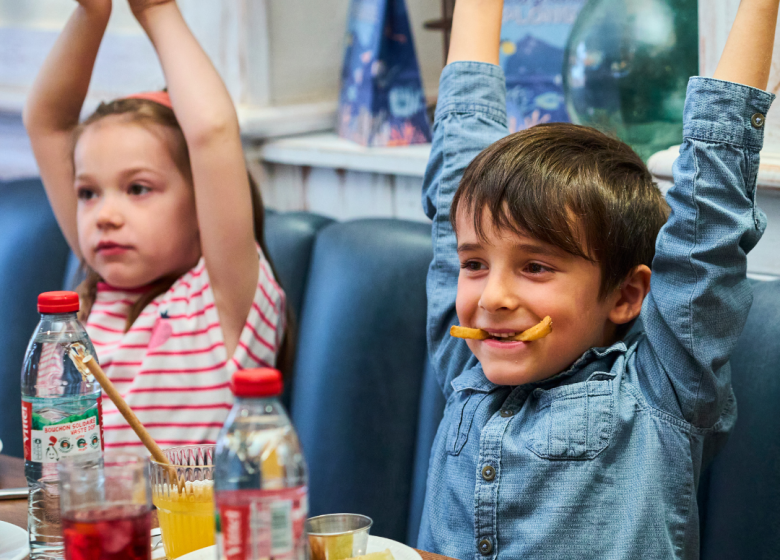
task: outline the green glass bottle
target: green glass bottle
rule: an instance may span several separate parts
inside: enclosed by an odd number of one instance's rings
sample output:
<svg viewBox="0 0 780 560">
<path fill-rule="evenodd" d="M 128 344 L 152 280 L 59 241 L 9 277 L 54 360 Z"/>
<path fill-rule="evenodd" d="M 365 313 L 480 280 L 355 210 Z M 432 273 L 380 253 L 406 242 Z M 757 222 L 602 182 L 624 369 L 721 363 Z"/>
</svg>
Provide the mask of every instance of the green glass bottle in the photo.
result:
<svg viewBox="0 0 780 560">
<path fill-rule="evenodd" d="M 688 78 L 698 73 L 698 33 L 697 0 L 589 0 L 580 13 L 569 36 L 564 57 L 563 81 L 567 109 L 573 122 L 593 127 L 618 137 L 629 144 L 646 161 L 652 154 L 682 142 L 682 115 Z"/>
</svg>

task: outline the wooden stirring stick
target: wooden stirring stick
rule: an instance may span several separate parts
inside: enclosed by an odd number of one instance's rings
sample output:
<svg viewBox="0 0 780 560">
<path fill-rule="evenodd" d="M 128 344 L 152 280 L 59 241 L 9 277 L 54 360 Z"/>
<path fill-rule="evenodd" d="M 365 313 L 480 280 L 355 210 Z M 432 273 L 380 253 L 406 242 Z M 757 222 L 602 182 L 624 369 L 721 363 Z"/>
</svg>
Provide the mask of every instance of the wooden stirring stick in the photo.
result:
<svg viewBox="0 0 780 560">
<path fill-rule="evenodd" d="M 94 377 L 145 446 L 157 462 L 168 466 L 170 475 L 176 480 L 180 494 L 184 487 L 184 481 L 180 479 L 174 467 L 123 398 L 97 362 L 92 356 L 87 354 L 80 343 L 70 345 L 69 356 L 79 370 L 85 367 Z"/>
</svg>

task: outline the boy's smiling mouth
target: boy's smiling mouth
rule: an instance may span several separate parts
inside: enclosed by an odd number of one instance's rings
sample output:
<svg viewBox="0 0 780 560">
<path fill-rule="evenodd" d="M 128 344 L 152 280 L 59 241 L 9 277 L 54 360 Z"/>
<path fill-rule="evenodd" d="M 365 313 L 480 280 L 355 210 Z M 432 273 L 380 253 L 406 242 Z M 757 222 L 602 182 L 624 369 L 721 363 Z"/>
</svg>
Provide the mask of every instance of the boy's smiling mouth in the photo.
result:
<svg viewBox="0 0 780 560">
<path fill-rule="evenodd" d="M 485 331 L 489 335 L 489 339 L 494 339 L 498 340 L 510 338 L 522 333 L 526 329 L 519 330 L 497 329 L 480 329 Z"/>
</svg>

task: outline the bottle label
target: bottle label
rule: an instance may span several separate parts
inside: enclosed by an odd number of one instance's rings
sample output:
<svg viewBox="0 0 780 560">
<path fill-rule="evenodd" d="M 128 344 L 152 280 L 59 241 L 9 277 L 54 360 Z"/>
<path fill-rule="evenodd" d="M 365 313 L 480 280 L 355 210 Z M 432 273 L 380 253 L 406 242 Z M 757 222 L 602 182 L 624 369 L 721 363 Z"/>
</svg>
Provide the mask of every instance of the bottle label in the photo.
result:
<svg viewBox="0 0 780 560">
<path fill-rule="evenodd" d="M 23 436 L 25 459 L 34 463 L 54 464 L 64 457 L 76 457 L 80 459 L 100 456 L 103 448 L 101 404 L 99 397 L 95 406 L 90 407 L 81 414 L 75 414 L 57 421 L 52 421 L 44 417 L 39 411 L 48 405 L 22 400 Z"/>
<path fill-rule="evenodd" d="M 252 560 L 256 559 L 295 560 L 304 558 L 306 546 L 303 528 L 308 512 L 307 487 L 303 486 L 278 490 L 239 490 L 218 492 L 215 497 L 217 509 L 217 540 L 220 560 Z"/>
</svg>

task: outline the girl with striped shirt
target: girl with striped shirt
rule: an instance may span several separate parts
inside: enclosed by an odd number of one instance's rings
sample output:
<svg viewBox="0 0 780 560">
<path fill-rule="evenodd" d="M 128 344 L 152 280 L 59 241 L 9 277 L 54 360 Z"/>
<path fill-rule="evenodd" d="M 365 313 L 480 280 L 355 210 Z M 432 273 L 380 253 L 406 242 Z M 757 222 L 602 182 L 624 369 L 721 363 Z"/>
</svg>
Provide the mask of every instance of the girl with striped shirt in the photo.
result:
<svg viewBox="0 0 780 560">
<path fill-rule="evenodd" d="M 79 0 L 76 9 L 42 67 L 26 103 L 24 119 L 48 197 L 67 242 L 85 265 L 87 276 L 80 288 L 82 314 L 103 368 L 158 443 L 167 446 L 214 442 L 232 402 L 227 380 L 236 369 L 276 365 L 286 341 L 285 297 L 264 250 L 262 201 L 246 170 L 235 109 L 223 82 L 186 25 L 174 0 L 130 0 L 130 7 L 156 49 L 167 83 L 167 91 L 139 94 L 100 105 L 95 113 L 79 124 L 79 114 L 87 92 L 97 52 L 111 12 L 111 0 Z M 109 400 L 103 400 L 105 447 L 138 450 L 143 446 Z"/>
</svg>

